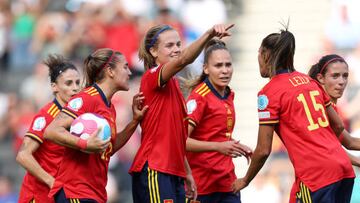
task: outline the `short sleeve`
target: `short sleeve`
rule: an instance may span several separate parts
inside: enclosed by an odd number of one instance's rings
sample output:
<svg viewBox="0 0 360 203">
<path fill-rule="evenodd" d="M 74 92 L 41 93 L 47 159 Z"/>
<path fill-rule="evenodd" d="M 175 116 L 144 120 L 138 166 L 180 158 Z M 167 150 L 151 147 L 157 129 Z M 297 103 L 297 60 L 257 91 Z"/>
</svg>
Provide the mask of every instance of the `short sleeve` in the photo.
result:
<svg viewBox="0 0 360 203">
<path fill-rule="evenodd" d="M 147 88 L 151 89 L 155 89 L 159 87 L 161 87 L 161 73 L 163 66 L 164 65 L 160 65 L 158 66 L 153 68 L 147 71 L 143 77 L 143 81 L 145 82 Z"/>
<path fill-rule="evenodd" d="M 205 108 L 206 108 L 206 101 L 203 96 L 200 95 L 194 92 L 189 96 L 189 97 L 186 104 L 188 117 L 189 123 L 195 126 L 200 122 L 203 116 Z"/>
<path fill-rule="evenodd" d="M 280 102 L 278 97 L 275 96 L 277 95 L 270 92 L 266 92 L 260 91 L 258 94 L 258 100 L 257 98 L 258 106 L 258 110 L 259 124 L 274 124 L 279 123 L 279 122 Z"/>
<path fill-rule="evenodd" d="M 51 121 L 51 120 L 44 115 L 43 114 L 39 114 L 34 117 L 34 118 L 29 129 L 25 135 L 39 142 L 39 143 L 43 143 L 44 137 L 44 131 Z"/>
</svg>

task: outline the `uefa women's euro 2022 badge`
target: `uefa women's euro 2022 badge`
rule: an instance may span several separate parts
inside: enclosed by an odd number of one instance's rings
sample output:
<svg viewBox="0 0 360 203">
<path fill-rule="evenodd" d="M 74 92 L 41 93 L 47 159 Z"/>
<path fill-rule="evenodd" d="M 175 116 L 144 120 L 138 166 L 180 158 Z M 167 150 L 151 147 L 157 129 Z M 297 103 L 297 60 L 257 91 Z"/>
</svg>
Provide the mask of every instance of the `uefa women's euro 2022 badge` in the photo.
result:
<svg viewBox="0 0 360 203">
<path fill-rule="evenodd" d="M 192 99 L 188 101 L 186 107 L 187 107 L 187 111 L 188 115 L 192 114 L 195 109 L 196 109 L 197 105 L 196 100 Z"/>
<path fill-rule="evenodd" d="M 269 102 L 268 97 L 265 95 L 259 95 L 258 98 L 258 108 L 259 110 L 263 110 L 266 109 L 267 105 L 268 107 Z"/>
<path fill-rule="evenodd" d="M 36 131 L 41 131 L 46 125 L 46 121 L 45 117 L 39 117 L 35 119 L 33 123 L 32 129 Z"/>
<path fill-rule="evenodd" d="M 82 98 L 76 98 L 72 99 L 68 104 L 68 106 L 71 110 L 75 111 L 78 111 L 82 106 L 83 105 L 83 101 Z"/>
</svg>

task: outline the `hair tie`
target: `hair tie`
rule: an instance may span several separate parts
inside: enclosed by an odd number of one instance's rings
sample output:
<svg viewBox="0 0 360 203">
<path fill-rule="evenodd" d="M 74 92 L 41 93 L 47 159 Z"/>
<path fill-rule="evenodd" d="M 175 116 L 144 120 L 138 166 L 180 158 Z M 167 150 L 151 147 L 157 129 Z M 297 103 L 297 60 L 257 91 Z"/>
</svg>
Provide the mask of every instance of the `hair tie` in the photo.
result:
<svg viewBox="0 0 360 203">
<path fill-rule="evenodd" d="M 321 68 L 319 73 L 322 74 L 325 68 L 331 63 L 337 60 L 342 61 L 340 62 L 345 62 L 346 63 L 344 59 L 340 57 L 336 57 L 336 58 L 331 59 L 322 66 L 322 68 Z"/>
<path fill-rule="evenodd" d="M 156 42 L 159 35 L 163 32 L 167 30 L 173 29 L 169 26 L 167 25 L 165 26 L 156 33 L 152 39 L 149 45 L 146 46 L 146 49 L 149 50 Z"/>
</svg>

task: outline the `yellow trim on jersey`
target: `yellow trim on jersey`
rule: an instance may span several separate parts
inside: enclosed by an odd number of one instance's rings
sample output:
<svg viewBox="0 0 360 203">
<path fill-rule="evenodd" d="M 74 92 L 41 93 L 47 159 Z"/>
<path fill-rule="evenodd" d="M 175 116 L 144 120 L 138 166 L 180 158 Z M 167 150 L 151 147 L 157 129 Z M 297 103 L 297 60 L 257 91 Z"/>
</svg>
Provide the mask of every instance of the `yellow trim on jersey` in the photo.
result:
<svg viewBox="0 0 360 203">
<path fill-rule="evenodd" d="M 329 106 L 329 104 L 330 106 L 332 102 L 330 100 L 329 102 L 325 104 L 325 107 Z"/>
<path fill-rule="evenodd" d="M 194 127 L 197 126 L 196 122 L 192 120 L 189 118 L 188 117 L 188 122 L 194 126 Z"/>
<path fill-rule="evenodd" d="M 66 109 L 62 109 L 62 112 L 66 113 L 66 114 L 75 119 L 78 117 L 77 115 L 73 113 Z"/>
<path fill-rule="evenodd" d="M 97 92 L 90 94 L 90 96 L 94 96 L 100 94 Z"/>
<path fill-rule="evenodd" d="M 96 90 L 95 87 L 93 87 L 89 88 L 89 89 L 84 91 L 85 93 L 89 93 L 91 91 Z"/>
<path fill-rule="evenodd" d="M 58 109 L 59 111 L 59 108 L 57 107 L 55 108 L 53 108 L 51 112 L 49 114 L 53 117 L 55 117 L 55 114 Z"/>
<path fill-rule="evenodd" d="M 203 85 L 198 88 L 195 92 L 198 93 L 205 87 L 206 87 L 206 86 L 205 82 Z"/>
<path fill-rule="evenodd" d="M 202 90 L 197 93 L 200 95 L 201 95 L 205 92 L 209 90 L 209 87 L 207 86 L 205 86 Z"/>
<path fill-rule="evenodd" d="M 27 132 L 25 135 L 26 136 L 28 136 L 40 142 L 41 143 L 43 143 L 43 140 L 42 140 L 35 134 Z"/>
<path fill-rule="evenodd" d="M 153 169 L 148 168 L 148 184 L 150 199 L 150 203 L 159 203 L 161 202 L 159 190 L 158 178 L 158 174 L 157 171 L 151 170 Z"/>
<path fill-rule="evenodd" d="M 87 92 L 88 94 L 92 94 L 97 92 L 97 89 L 93 89 L 93 90 Z"/>
<path fill-rule="evenodd" d="M 60 110 L 59 108 L 54 114 L 53 117 L 55 117 L 59 114 Z"/>
<path fill-rule="evenodd" d="M 56 107 L 56 104 L 52 104 L 50 108 L 48 109 L 47 113 L 50 114 L 50 112 L 54 109 L 52 108 Z"/>
<path fill-rule="evenodd" d="M 274 124 L 279 123 L 279 120 L 274 120 L 270 121 L 259 121 L 259 124 Z"/>
<path fill-rule="evenodd" d="M 211 91 L 208 87 L 208 91 L 207 89 L 204 93 L 200 94 L 200 95 L 204 97 L 205 96 Z"/>
<path fill-rule="evenodd" d="M 158 87 L 162 87 L 161 84 L 161 76 L 164 65 L 160 65 L 162 66 L 158 68 L 160 68 L 158 75 Z"/>
</svg>

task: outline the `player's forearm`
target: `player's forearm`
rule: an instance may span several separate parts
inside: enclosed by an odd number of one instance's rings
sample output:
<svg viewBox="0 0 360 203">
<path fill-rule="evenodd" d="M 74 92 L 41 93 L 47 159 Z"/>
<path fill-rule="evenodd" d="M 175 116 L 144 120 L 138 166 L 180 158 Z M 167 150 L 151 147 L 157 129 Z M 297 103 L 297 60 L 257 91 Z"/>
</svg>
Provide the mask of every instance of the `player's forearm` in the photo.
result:
<svg viewBox="0 0 360 203">
<path fill-rule="evenodd" d="M 216 142 L 210 142 L 197 140 L 189 137 L 186 142 L 186 150 L 192 152 L 201 152 L 212 151 L 216 151 Z"/>
<path fill-rule="evenodd" d="M 51 123 L 47 128 L 45 131 L 44 136 L 45 138 L 50 140 L 58 144 L 63 146 L 68 147 L 75 149 L 81 149 L 77 145 L 79 138 L 71 134 L 63 127 L 59 126 L 55 126 Z"/>
<path fill-rule="evenodd" d="M 139 121 L 135 120 L 133 120 L 128 123 L 128 124 L 122 131 L 117 134 L 116 139 L 114 146 L 114 152 L 116 152 L 118 150 L 127 143 L 127 142 L 133 134 L 135 131 L 139 123 Z"/>
<path fill-rule="evenodd" d="M 186 155 L 184 159 L 185 170 L 187 175 L 192 174 L 192 171 L 187 159 Z"/>
<path fill-rule="evenodd" d="M 251 158 L 251 163 L 248 169 L 245 178 L 244 176 L 245 181 L 249 184 L 258 173 L 261 169 L 265 163 L 270 153 L 257 147 L 254 152 Z"/>
<path fill-rule="evenodd" d="M 33 156 L 33 155 L 28 153 L 25 151 L 19 151 L 18 155 L 17 153 L 16 161 L 23 167 L 32 175 L 36 177 L 36 178 L 44 183 L 50 187 L 51 187 L 52 183 L 53 183 L 54 177 L 52 176 L 43 169 L 36 160 Z"/>
<path fill-rule="evenodd" d="M 343 138 L 341 142 L 344 147 L 349 150 L 360 150 L 360 139 L 358 138 L 352 137 L 348 131 L 344 130 L 342 134 L 343 136 Z"/>
</svg>

